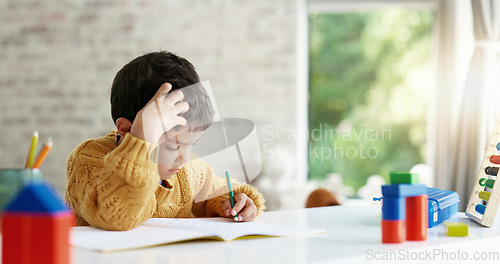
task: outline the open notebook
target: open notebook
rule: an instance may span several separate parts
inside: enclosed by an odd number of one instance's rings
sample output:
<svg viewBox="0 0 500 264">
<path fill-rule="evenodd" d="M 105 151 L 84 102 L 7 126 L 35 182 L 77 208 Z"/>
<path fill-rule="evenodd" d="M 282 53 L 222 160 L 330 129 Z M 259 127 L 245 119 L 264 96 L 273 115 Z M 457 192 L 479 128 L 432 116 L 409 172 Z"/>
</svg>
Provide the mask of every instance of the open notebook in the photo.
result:
<svg viewBox="0 0 500 264">
<path fill-rule="evenodd" d="M 278 225 L 255 222 L 242 222 L 234 223 L 232 219 L 220 218 L 189 218 L 185 219 L 169 218 L 151 218 L 142 225 L 130 231 L 106 231 L 92 227 L 73 227 L 72 234 L 71 244 L 75 247 L 104 252 L 133 249 L 178 242 L 199 239 L 212 239 L 229 241 L 241 238 L 247 238 L 271 236 L 292 236 L 309 235 L 326 233 L 325 230 L 308 229 L 294 226 Z"/>
</svg>

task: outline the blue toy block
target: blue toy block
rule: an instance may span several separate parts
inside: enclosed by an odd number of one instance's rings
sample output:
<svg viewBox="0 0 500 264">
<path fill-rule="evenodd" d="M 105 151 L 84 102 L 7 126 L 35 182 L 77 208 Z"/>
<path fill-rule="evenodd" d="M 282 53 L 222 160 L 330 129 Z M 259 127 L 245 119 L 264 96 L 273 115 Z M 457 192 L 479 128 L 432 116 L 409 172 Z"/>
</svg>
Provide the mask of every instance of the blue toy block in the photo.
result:
<svg viewBox="0 0 500 264">
<path fill-rule="evenodd" d="M 382 194 L 384 197 L 410 197 L 417 196 L 425 194 L 427 194 L 427 187 L 423 184 L 393 184 L 391 185 L 383 185 L 382 188 Z"/>
<path fill-rule="evenodd" d="M 382 214 L 383 220 L 405 220 L 406 216 L 406 198 L 396 197 L 384 197 L 382 201 L 383 203 L 382 210 Z"/>
<path fill-rule="evenodd" d="M 476 212 L 480 213 L 480 214 L 484 215 L 486 208 L 486 206 L 482 204 L 477 204 L 475 208 Z"/>
<path fill-rule="evenodd" d="M 4 212 L 29 212 L 53 214 L 56 213 L 65 212 L 69 210 L 66 206 L 64 202 L 53 187 L 47 183 L 43 182 L 34 182 L 27 186 L 21 191 L 17 195 L 10 203 L 6 208 Z"/>
</svg>

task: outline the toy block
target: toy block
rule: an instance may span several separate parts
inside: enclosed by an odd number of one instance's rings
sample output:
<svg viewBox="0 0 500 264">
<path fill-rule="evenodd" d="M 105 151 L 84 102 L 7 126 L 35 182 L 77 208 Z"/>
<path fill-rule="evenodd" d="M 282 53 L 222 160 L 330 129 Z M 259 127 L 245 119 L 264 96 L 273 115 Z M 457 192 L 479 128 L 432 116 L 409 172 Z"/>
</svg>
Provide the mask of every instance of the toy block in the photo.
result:
<svg viewBox="0 0 500 264">
<path fill-rule="evenodd" d="M 495 181 L 496 180 L 491 179 L 481 178 L 479 181 L 479 185 L 483 187 L 486 186 L 486 187 L 491 189 L 492 188 L 493 188 Z"/>
<path fill-rule="evenodd" d="M 491 163 L 496 164 L 500 164 L 500 155 L 491 155 L 489 159 Z"/>
<path fill-rule="evenodd" d="M 485 201 L 488 201 L 491 195 L 491 193 L 487 191 L 480 191 L 478 195 L 479 198 Z"/>
<path fill-rule="evenodd" d="M 489 166 L 484 169 L 486 170 L 484 170 L 487 175 L 493 176 L 497 176 L 499 171 L 499 167 L 493 167 Z"/>
<path fill-rule="evenodd" d="M 417 173 L 401 172 L 391 172 L 390 175 L 390 184 L 419 184 L 419 176 Z"/>
<path fill-rule="evenodd" d="M 384 197 L 408 197 L 417 196 L 425 194 L 427 194 L 427 189 L 425 185 L 423 184 L 394 184 L 390 185 L 383 185 L 382 188 L 382 194 Z"/>
<path fill-rule="evenodd" d="M 404 220 L 382 220 L 381 224 L 382 234 L 382 243 L 401 243 L 405 241 L 405 232 L 406 234 L 405 227 L 406 225 Z"/>
<path fill-rule="evenodd" d="M 411 197 L 406 197 L 406 239 L 413 241 L 421 241 L 427 239 L 428 217 L 428 198 L 427 194 Z"/>
<path fill-rule="evenodd" d="M 42 182 L 28 184 L 7 207 L 2 217 L 2 263 L 12 263 L 27 264 L 38 263 L 67 264 L 71 262 L 69 238 L 70 233 L 70 229 L 74 224 L 74 215 L 66 206 L 55 190 L 49 184 Z"/>
<path fill-rule="evenodd" d="M 397 197 L 384 197 L 382 201 L 383 202 L 382 209 L 383 220 L 405 220 L 406 216 L 406 212 L 405 205 L 406 203 L 405 198 Z"/>
<path fill-rule="evenodd" d="M 480 214 L 483 215 L 484 215 L 486 208 L 486 206 L 482 204 L 477 204 L 475 208 L 475 211 Z"/>
<path fill-rule="evenodd" d="M 444 223 L 444 231 L 447 236 L 462 237 L 468 236 L 468 225 L 464 223 L 460 222 L 455 223 L 449 222 L 448 223 Z"/>
</svg>

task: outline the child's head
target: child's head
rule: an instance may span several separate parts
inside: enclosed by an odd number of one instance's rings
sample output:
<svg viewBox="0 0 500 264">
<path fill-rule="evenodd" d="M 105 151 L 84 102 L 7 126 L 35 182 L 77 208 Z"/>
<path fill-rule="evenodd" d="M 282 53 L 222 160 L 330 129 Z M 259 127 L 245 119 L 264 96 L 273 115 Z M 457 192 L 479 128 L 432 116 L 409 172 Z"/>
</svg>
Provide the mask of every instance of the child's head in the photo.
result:
<svg viewBox="0 0 500 264">
<path fill-rule="evenodd" d="M 146 54 L 135 59 L 124 66 L 116 75 L 113 81 L 110 98 L 112 118 L 115 124 L 117 119 L 123 117 L 133 122 L 137 114 L 149 101 L 156 93 L 162 84 L 169 83 L 173 86 L 171 92 L 200 82 L 199 77 L 193 65 L 185 59 L 169 52 L 160 51 Z M 213 117 L 214 112 L 208 95 L 204 89 L 189 89 L 188 93 L 184 92 L 184 100 L 188 103 L 190 107 L 188 111 L 181 116 L 192 123 L 188 126 L 194 127 L 205 124 L 210 124 Z M 203 125 L 202 130 L 207 129 Z"/>
<path fill-rule="evenodd" d="M 201 136 L 201 132 L 210 126 L 213 118 L 214 112 L 210 99 L 205 89 L 199 84 L 200 80 L 193 65 L 187 60 L 169 52 L 153 52 L 139 57 L 126 64 L 116 75 L 113 82 L 111 92 L 111 111 L 113 120 L 116 124 L 118 119 L 124 118 L 133 123 L 137 114 L 153 97 L 164 82 L 172 85 L 171 92 L 183 88 L 184 100 L 189 106 L 189 110 L 179 115 L 186 119 L 187 123 L 185 127 L 177 127 L 164 135 L 160 149 L 160 156 L 164 162 L 159 163 L 160 175 L 162 170 L 173 171 L 186 163 L 190 154 L 191 145 Z M 176 151 L 168 151 L 176 143 L 186 143 L 178 145 Z"/>
</svg>

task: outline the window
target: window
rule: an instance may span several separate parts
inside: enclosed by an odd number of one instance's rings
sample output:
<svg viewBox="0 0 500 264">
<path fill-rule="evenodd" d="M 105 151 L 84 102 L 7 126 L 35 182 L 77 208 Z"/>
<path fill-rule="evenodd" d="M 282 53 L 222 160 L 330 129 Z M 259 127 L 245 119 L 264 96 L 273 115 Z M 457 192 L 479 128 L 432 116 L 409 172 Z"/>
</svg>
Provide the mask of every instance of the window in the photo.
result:
<svg viewBox="0 0 500 264">
<path fill-rule="evenodd" d="M 430 92 L 435 88 L 435 69 L 431 53 L 435 52 L 433 34 L 435 17 L 433 9 L 416 9 L 404 7 L 384 7 L 368 11 L 352 12 L 310 12 L 309 17 L 309 159 L 309 180 L 323 180 L 330 173 L 336 173 L 342 177 L 344 185 L 351 187 L 355 191 L 365 184 L 368 177 L 376 174 L 387 177 L 392 170 L 409 170 L 413 165 L 425 162 L 428 112 Z"/>
</svg>

